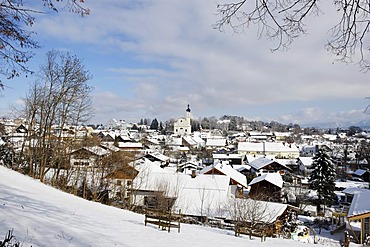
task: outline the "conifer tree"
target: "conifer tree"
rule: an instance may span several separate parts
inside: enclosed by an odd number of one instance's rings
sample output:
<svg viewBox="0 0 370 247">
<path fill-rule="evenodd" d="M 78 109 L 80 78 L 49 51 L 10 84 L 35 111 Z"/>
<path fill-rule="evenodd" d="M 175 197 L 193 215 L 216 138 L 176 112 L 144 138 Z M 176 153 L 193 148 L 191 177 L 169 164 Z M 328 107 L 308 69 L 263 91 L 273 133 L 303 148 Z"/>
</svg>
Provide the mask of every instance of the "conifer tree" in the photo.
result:
<svg viewBox="0 0 370 247">
<path fill-rule="evenodd" d="M 157 130 L 158 130 L 159 124 L 157 119 L 155 118 L 154 118 L 150 126 L 150 129 Z"/>
<path fill-rule="evenodd" d="M 331 205 L 334 193 L 335 187 L 335 181 L 336 177 L 335 168 L 330 158 L 324 151 L 320 149 L 313 158 L 313 163 L 312 165 L 314 169 L 311 174 L 309 178 L 309 182 L 311 182 L 311 188 L 317 190 L 318 199 L 317 204 L 318 202 L 319 209 L 321 204 L 327 205 Z"/>
</svg>

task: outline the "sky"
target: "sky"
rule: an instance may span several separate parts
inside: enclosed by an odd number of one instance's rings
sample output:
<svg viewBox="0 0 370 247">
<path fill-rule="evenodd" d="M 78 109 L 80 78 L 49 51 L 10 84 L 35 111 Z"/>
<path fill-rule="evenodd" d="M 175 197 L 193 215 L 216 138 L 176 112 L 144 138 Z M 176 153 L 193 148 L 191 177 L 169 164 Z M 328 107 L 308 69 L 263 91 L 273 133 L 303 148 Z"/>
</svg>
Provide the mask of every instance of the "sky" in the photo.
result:
<svg viewBox="0 0 370 247">
<path fill-rule="evenodd" d="M 36 32 L 34 39 L 42 45 L 41 49 L 34 50 L 35 55 L 28 65 L 30 69 L 37 72 L 39 67 L 45 60 L 45 53 L 53 49 L 70 52 L 83 60 L 86 67 L 93 77 L 88 83 L 95 88 L 92 94 L 95 113 L 91 120 L 93 124 L 105 124 L 113 118 L 130 122 L 139 122 L 141 118 L 157 119 L 164 122 L 172 118 L 184 117 L 186 108 L 189 103 L 194 118 L 229 115 L 241 116 L 249 120 L 276 121 L 287 124 L 294 123 L 304 126 L 314 126 L 328 122 L 336 127 L 354 125 L 361 121 L 368 121 L 370 116 L 363 111 L 370 102 L 366 99 L 370 94 L 369 73 L 363 73 L 355 63 L 347 64 L 336 62 L 334 57 L 325 49 L 330 27 L 335 24 L 338 16 L 330 11 L 334 9 L 331 1 L 325 2 L 319 17 L 309 16 L 307 23 L 307 34 L 295 40 L 287 51 L 270 52 L 276 43 L 263 37 L 258 37 L 256 27 L 251 27 L 241 34 L 236 34 L 230 29 L 221 32 L 212 27 L 218 19 L 215 0 L 194 0 L 182 1 L 160 0 L 133 1 L 129 0 L 112 0 L 98 1 L 86 0 L 84 5 L 92 11 L 90 15 L 82 17 L 63 8 L 65 1 L 60 4 L 58 13 L 36 14 L 36 23 L 31 29 Z M 22 106 L 21 98 L 25 96 L 34 77 L 28 76 L 5 81 L 6 87 L 0 99 L 0 117 L 5 116 L 11 117 L 14 106 Z M 39 8 L 44 11 L 40 0 Z"/>
<path fill-rule="evenodd" d="M 181 224 L 180 233 L 176 229 L 169 232 L 160 230 L 156 225 L 144 225 L 144 215 L 86 200 L 48 186 L 32 178 L 0 166 L 0 239 L 2 240 L 8 230 L 13 230 L 13 234 L 22 246 L 32 246 L 36 247 L 49 246 L 69 246 L 74 247 L 81 246 L 120 246 L 124 247 L 151 246 L 171 246 L 175 247 L 188 246 L 205 247 L 212 246 L 216 247 L 231 246 L 251 246 L 256 247 L 271 246 L 280 247 L 289 246 L 294 247 L 327 246 L 337 246 L 343 235 L 339 234 L 332 235 L 324 229 L 315 237 L 319 244 L 313 244 L 312 236 L 300 239 L 302 241 L 277 238 L 267 238 L 265 242 L 261 242 L 260 238 L 254 237 L 250 240 L 248 236 L 242 235 L 238 237 L 234 236 L 234 231 L 230 230 L 214 228 L 192 224 Z M 350 246 L 361 246 L 352 242 Z"/>
</svg>

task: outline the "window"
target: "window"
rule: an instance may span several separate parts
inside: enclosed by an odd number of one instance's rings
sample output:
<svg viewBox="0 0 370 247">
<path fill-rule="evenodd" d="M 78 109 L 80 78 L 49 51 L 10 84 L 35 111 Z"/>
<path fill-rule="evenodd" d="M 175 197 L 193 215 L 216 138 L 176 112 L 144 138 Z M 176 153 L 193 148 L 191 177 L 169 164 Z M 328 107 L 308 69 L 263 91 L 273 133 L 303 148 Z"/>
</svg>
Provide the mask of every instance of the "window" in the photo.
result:
<svg viewBox="0 0 370 247">
<path fill-rule="evenodd" d="M 122 181 L 118 179 L 116 182 L 116 185 L 121 186 L 122 185 Z"/>
</svg>

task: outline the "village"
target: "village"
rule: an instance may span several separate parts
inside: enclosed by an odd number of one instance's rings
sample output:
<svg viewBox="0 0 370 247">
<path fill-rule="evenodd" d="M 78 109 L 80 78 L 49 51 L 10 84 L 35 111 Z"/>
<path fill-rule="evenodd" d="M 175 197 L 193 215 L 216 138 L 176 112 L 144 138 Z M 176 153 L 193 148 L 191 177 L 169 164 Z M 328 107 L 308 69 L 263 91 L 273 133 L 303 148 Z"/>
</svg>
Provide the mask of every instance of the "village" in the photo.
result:
<svg viewBox="0 0 370 247">
<path fill-rule="evenodd" d="M 37 127 L 28 125 L 26 121 L 5 119 L 0 122 L 0 149 L 1 153 L 0 164 L 30 176 L 59 189 L 86 199 L 145 214 L 145 224 L 154 224 L 168 231 L 175 227 L 180 233 L 180 223 L 201 224 L 235 231 L 235 235 L 243 234 L 256 237 L 281 237 L 304 241 L 309 237 L 313 240 L 318 231 L 324 229 L 348 246 L 350 242 L 370 245 L 369 164 L 370 154 L 369 135 L 358 128 L 351 132 L 347 130 L 307 133 L 291 128 L 284 131 L 274 131 L 266 125 L 259 129 L 244 126 L 232 131 L 228 129 L 229 120 L 222 120 L 212 129 L 193 130 L 191 110 L 189 104 L 182 117 L 175 120 L 171 133 L 164 134 L 148 125 L 129 124 L 124 121 L 113 120 L 106 126 L 54 126 L 50 134 L 39 140 Z M 328 154 L 336 169 L 335 195 L 329 208 L 317 206 L 317 193 L 310 187 L 309 177 L 313 170 L 313 158 L 320 149 Z"/>
</svg>

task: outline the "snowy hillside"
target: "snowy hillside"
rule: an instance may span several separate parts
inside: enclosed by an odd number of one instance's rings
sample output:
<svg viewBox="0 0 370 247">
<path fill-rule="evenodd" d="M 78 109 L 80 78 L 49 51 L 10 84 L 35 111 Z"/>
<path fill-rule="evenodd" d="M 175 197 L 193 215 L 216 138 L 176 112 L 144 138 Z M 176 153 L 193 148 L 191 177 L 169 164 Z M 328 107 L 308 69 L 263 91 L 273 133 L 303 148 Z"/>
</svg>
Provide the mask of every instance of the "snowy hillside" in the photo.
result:
<svg viewBox="0 0 370 247">
<path fill-rule="evenodd" d="M 0 166 L 0 240 L 2 240 L 8 230 L 14 229 L 14 234 L 23 247 L 49 246 L 130 246 L 134 247 L 149 246 L 216 246 L 267 246 L 271 245 L 278 246 L 303 246 L 307 247 L 316 245 L 289 240 L 277 239 L 269 239 L 262 243 L 257 237 L 250 241 L 246 236 L 236 237 L 232 231 L 223 230 L 201 226 L 182 224 L 181 233 L 162 231 L 154 226 L 144 226 L 144 216 L 128 211 L 84 200 L 78 197 L 57 190 L 16 172 Z"/>
</svg>

